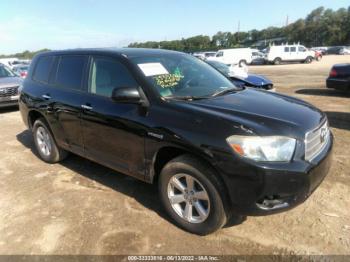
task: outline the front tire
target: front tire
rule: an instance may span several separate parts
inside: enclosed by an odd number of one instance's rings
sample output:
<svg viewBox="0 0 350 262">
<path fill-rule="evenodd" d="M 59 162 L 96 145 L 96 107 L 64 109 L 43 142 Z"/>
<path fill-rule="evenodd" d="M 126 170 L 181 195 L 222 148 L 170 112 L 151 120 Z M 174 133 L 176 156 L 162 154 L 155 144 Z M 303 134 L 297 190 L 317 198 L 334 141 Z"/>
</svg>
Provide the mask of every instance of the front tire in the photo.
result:
<svg viewBox="0 0 350 262">
<path fill-rule="evenodd" d="M 41 159 L 48 163 L 56 163 L 64 159 L 69 154 L 64 150 L 58 147 L 44 118 L 39 118 L 41 119 L 36 120 L 34 124 L 32 129 L 34 141 L 37 150 Z"/>
<path fill-rule="evenodd" d="M 312 59 L 313 61 L 312 57 L 307 57 L 304 62 L 304 63 L 308 64 L 312 63 Z"/>
<path fill-rule="evenodd" d="M 197 159 L 189 155 L 184 155 L 176 158 L 167 163 L 161 172 L 159 180 L 159 191 L 161 200 L 166 211 L 178 226 L 192 233 L 200 235 L 207 235 L 221 228 L 226 223 L 227 219 L 222 198 L 219 192 L 222 192 L 216 177 L 213 171 Z"/>
</svg>

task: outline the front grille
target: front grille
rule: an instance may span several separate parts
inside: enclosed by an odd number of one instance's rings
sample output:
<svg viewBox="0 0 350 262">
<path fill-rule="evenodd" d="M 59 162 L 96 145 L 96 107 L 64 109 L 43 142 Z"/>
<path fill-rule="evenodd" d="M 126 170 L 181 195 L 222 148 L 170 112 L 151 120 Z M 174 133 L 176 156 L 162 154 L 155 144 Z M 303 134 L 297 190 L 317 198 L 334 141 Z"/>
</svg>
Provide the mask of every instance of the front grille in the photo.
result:
<svg viewBox="0 0 350 262">
<path fill-rule="evenodd" d="M 327 144 L 329 140 L 330 134 L 329 126 L 328 125 L 328 121 L 325 121 L 323 124 L 313 130 L 306 133 L 305 138 L 305 159 L 306 161 L 310 161 L 314 159 L 324 148 Z"/>
<path fill-rule="evenodd" d="M 0 88 L 0 97 L 9 97 L 18 95 L 18 86 L 14 86 L 16 87 L 10 87 Z"/>
</svg>

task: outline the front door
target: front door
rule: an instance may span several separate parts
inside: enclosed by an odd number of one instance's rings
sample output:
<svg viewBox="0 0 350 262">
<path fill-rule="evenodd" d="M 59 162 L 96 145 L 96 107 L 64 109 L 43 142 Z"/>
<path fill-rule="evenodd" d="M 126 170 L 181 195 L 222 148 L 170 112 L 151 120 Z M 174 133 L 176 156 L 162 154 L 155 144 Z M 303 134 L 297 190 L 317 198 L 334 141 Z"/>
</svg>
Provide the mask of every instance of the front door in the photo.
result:
<svg viewBox="0 0 350 262">
<path fill-rule="evenodd" d="M 137 86 L 138 84 L 125 66 L 117 58 L 99 57 L 100 56 L 91 58 L 89 85 L 88 92 L 84 98 L 82 120 L 84 147 L 85 153 L 87 157 L 121 172 L 144 179 L 144 137 L 145 131 L 142 122 L 142 118 L 146 117 L 140 114 L 139 105 L 118 103 L 114 102 L 111 98 L 113 89 L 118 87 Z"/>
</svg>

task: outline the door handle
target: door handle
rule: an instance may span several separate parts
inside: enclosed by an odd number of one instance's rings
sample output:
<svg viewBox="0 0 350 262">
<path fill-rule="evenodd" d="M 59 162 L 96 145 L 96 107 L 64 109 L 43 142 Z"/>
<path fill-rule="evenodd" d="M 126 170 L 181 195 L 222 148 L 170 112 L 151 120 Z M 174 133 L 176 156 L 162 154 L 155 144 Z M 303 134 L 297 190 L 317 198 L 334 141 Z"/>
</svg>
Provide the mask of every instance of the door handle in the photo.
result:
<svg viewBox="0 0 350 262">
<path fill-rule="evenodd" d="M 46 101 L 47 100 L 51 99 L 51 96 L 47 94 L 43 95 L 42 94 L 42 99 L 43 97 Z"/>
<path fill-rule="evenodd" d="M 91 110 L 94 108 L 88 105 L 81 105 L 81 109 L 82 108 L 86 110 Z"/>
</svg>

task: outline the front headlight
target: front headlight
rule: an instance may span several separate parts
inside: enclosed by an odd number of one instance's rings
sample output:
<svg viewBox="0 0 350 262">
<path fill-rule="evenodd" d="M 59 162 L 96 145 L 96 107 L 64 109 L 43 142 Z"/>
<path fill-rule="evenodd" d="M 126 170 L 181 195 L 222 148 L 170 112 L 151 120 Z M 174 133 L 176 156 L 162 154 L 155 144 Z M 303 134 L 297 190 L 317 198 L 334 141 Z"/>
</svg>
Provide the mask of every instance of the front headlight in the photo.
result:
<svg viewBox="0 0 350 262">
<path fill-rule="evenodd" d="M 293 155 L 295 148 L 296 144 L 296 140 L 294 138 L 279 136 L 268 136 L 264 137 L 256 136 L 239 136 L 233 135 L 226 139 L 229 145 L 230 145 L 234 152 L 241 156 L 257 161 L 261 161 L 282 162 L 290 161 Z"/>
</svg>

